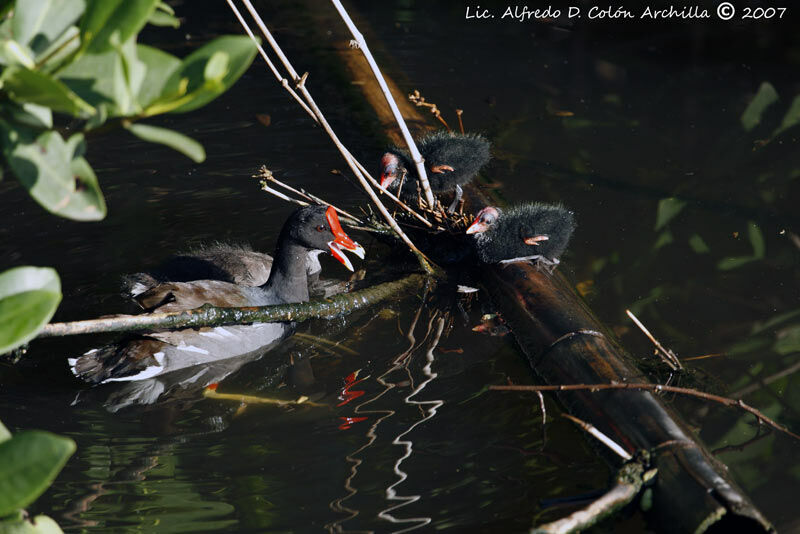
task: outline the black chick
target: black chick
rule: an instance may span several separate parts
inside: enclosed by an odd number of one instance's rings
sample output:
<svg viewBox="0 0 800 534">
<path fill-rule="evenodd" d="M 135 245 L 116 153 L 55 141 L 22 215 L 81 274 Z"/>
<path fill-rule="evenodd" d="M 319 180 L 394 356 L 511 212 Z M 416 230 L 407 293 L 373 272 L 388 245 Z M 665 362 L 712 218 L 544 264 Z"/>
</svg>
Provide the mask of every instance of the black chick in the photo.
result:
<svg viewBox="0 0 800 534">
<path fill-rule="evenodd" d="M 480 260 L 486 263 L 506 263 L 531 259 L 541 262 L 554 268 L 559 262 L 559 258 L 563 253 L 576 226 L 573 213 L 562 206 L 542 203 L 527 203 L 510 208 L 505 211 L 489 206 L 480 211 L 475 220 L 465 233 L 474 235 L 474 245 Z"/>
<path fill-rule="evenodd" d="M 417 146 L 425 162 L 425 166 L 432 192 L 436 194 L 453 191 L 455 195 L 453 202 L 448 209 L 448 213 L 454 213 L 462 194 L 461 186 L 471 181 L 477 173 L 490 159 L 490 142 L 480 134 L 462 134 L 440 131 L 426 136 L 417 141 Z M 414 163 L 409 153 L 394 146 L 381 158 L 381 186 L 396 194 L 405 202 L 414 202 L 418 197 L 418 174 Z"/>
</svg>

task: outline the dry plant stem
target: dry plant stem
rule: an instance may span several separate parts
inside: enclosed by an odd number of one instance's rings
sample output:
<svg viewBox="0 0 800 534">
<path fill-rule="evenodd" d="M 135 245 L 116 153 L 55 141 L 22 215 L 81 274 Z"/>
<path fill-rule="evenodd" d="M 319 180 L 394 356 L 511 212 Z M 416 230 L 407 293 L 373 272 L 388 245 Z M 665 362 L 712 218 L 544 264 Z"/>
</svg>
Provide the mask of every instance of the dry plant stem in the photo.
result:
<svg viewBox="0 0 800 534">
<path fill-rule="evenodd" d="M 404 137 L 415 165 L 422 185 L 426 200 L 429 206 L 434 206 L 434 199 L 424 166 L 424 161 L 413 139 L 381 73 L 379 68 L 372 55 L 363 36 L 353 22 L 339 0 L 331 0 L 334 6 L 347 26 L 367 61 L 382 91 Z"/>
<path fill-rule="evenodd" d="M 455 111 L 458 119 L 460 131 L 463 135 L 465 133 L 464 126 L 462 120 L 462 118 L 463 110 L 459 109 L 456 109 Z"/>
<path fill-rule="evenodd" d="M 301 190 L 295 188 L 276 179 L 271 171 L 262 164 L 258 174 L 252 176 L 264 180 L 272 182 L 281 187 L 300 196 L 306 201 L 331 206 L 341 215 L 350 219 L 361 225 L 365 224 L 361 220 L 348 212 L 320 198 Z"/>
<path fill-rule="evenodd" d="M 620 390 L 625 389 L 650 391 L 654 393 L 666 392 L 691 396 L 715 402 L 731 407 L 737 407 L 755 416 L 760 423 L 764 423 L 800 441 L 800 436 L 787 428 L 771 419 L 758 410 L 737 399 L 727 398 L 693 389 L 650 383 L 613 383 L 611 384 L 579 384 L 535 386 L 525 385 L 490 385 L 489 390 L 506 391 L 527 391 L 531 392 L 556 391 L 569 391 L 588 390 L 592 392 L 604 390 Z"/>
<path fill-rule="evenodd" d="M 288 80 L 282 76 L 269 58 L 265 51 L 258 41 L 239 11 L 231 0 L 226 0 L 231 9 L 250 38 L 256 43 L 259 53 L 279 82 L 289 93 L 295 100 L 311 117 L 316 119 L 312 111 L 290 86 Z"/>
<path fill-rule="evenodd" d="M 429 274 L 437 272 L 431 261 L 419 250 L 402 230 L 379 199 L 366 180 L 358 167 L 355 163 L 355 159 L 339 140 L 315 102 L 313 98 L 305 87 L 305 82 L 308 72 L 300 77 L 282 51 L 280 47 L 249 0 L 242 0 L 264 36 L 294 81 L 296 87 L 311 110 L 316 121 L 323 127 L 335 144 L 368 195 L 392 229 L 417 257 L 423 269 Z M 240 22 L 246 27 L 246 23 L 240 18 Z"/>
<path fill-rule="evenodd" d="M 630 310 L 626 309 L 626 313 L 631 319 L 654 344 L 662 358 L 672 370 L 678 370 L 683 368 L 682 364 L 673 352 L 664 348 Z"/>
<path fill-rule="evenodd" d="M 542 393 L 541 392 L 537 392 L 537 394 L 539 398 L 541 414 L 542 414 L 542 425 L 545 426 L 547 421 L 546 407 L 544 397 Z"/>
<path fill-rule="evenodd" d="M 585 431 L 594 437 L 609 448 L 613 452 L 625 460 L 628 461 L 632 459 L 632 455 L 628 453 L 625 449 L 615 442 L 610 438 L 592 425 L 578 418 L 568 414 L 561 414 L 566 418 L 572 421 Z M 541 392 L 536 392 L 541 395 Z"/>
<path fill-rule="evenodd" d="M 292 198 L 276 190 L 271 188 L 264 182 L 262 185 L 262 190 L 275 196 L 285 201 L 296 204 L 302 206 L 307 206 L 310 204 L 304 201 Z"/>
</svg>

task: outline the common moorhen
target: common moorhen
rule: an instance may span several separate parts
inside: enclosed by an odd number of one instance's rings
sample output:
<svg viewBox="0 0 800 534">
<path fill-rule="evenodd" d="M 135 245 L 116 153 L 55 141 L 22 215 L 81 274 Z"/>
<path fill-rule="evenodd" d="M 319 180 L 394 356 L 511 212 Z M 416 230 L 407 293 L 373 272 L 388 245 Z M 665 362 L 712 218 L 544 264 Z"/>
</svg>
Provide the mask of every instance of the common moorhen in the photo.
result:
<svg viewBox="0 0 800 534">
<path fill-rule="evenodd" d="M 307 266 L 309 251 L 328 251 L 349 269 L 353 270 L 351 263 L 343 254 L 344 249 L 364 258 L 364 249 L 343 232 L 333 207 L 309 206 L 297 210 L 288 219 L 281 230 L 268 280 L 261 286 L 253 287 L 216 280 L 203 280 L 188 282 L 168 282 L 153 287 L 138 295 L 137 300 L 147 309 L 162 312 L 188 310 L 207 304 L 226 307 L 257 306 L 308 301 L 309 297 Z M 75 375 L 90 383 L 141 380 L 199 364 L 205 364 L 249 353 L 281 341 L 293 331 L 292 323 L 258 323 L 244 326 L 210 327 L 153 333 L 128 339 L 123 343 L 90 350 L 77 359 L 70 359 L 69 363 Z"/>
<path fill-rule="evenodd" d="M 202 246 L 169 258 L 153 270 L 126 275 L 123 279 L 123 292 L 136 300 L 139 295 L 160 284 L 167 282 L 186 282 L 198 280 L 219 280 L 245 286 L 261 286 L 268 280 L 273 261 L 272 256 L 252 250 L 248 245 L 219 242 Z M 314 250 L 308 252 L 306 266 L 310 285 L 316 282 L 321 270 L 318 256 L 322 251 Z"/>
<path fill-rule="evenodd" d="M 490 159 L 490 142 L 479 134 L 461 134 L 439 131 L 424 137 L 416 143 L 425 163 L 425 167 L 433 194 L 454 191 L 454 199 L 448 210 L 449 214 L 454 212 L 462 195 L 461 186 L 472 180 L 477 173 Z M 416 167 L 409 153 L 397 147 L 393 147 L 381 157 L 381 186 L 396 194 L 405 202 L 414 202 L 421 194 Z"/>
<path fill-rule="evenodd" d="M 558 264 L 559 258 L 565 250 L 576 225 L 573 213 L 562 206 L 542 203 L 525 203 L 503 211 L 498 208 L 489 206 L 482 209 L 465 233 L 474 235 L 474 245 L 480 260 L 486 263 L 505 263 L 532 259 L 553 267 Z"/>
</svg>

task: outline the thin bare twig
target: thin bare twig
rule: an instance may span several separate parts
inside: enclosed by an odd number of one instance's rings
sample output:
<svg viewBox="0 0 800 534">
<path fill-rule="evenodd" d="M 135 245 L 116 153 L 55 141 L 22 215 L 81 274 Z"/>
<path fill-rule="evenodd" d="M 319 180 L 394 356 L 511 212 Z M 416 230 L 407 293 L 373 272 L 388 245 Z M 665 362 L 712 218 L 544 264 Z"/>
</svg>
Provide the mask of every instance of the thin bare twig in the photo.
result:
<svg viewBox="0 0 800 534">
<path fill-rule="evenodd" d="M 262 165 L 257 174 L 253 175 L 254 178 L 258 178 L 262 180 L 272 182 L 281 187 L 300 196 L 307 201 L 325 205 L 330 205 L 341 215 L 354 221 L 360 225 L 364 225 L 363 221 L 346 211 L 320 198 L 310 194 L 302 190 L 297 189 L 276 179 L 271 171 Z"/>
<path fill-rule="evenodd" d="M 441 113 L 436 104 L 427 102 L 425 98 L 421 96 L 420 92 L 414 89 L 414 93 L 408 95 L 408 99 L 418 107 L 427 107 L 430 111 L 445 127 L 449 132 L 451 129 L 445 120 L 441 115 Z M 462 132 L 463 134 L 463 127 Z"/>
<path fill-rule="evenodd" d="M 628 462 L 630 460 L 634 457 L 621 446 L 614 441 L 591 424 L 569 414 L 562 414 L 562 416 L 572 421 L 585 431 L 594 437 L 609 448 L 613 452 Z M 537 393 L 541 395 L 541 392 L 537 391 Z"/>
<path fill-rule="evenodd" d="M 719 403 L 731 407 L 737 407 L 755 416 L 760 423 L 764 423 L 800 441 L 800 435 L 796 434 L 787 428 L 768 417 L 758 410 L 748 405 L 741 400 L 723 397 L 693 389 L 649 383 L 612 383 L 610 384 L 579 384 L 535 386 L 529 385 L 490 385 L 489 390 L 508 391 L 527 391 L 532 392 L 541 391 L 576 391 L 587 390 L 593 392 L 604 390 L 620 390 L 625 389 L 650 391 L 654 393 L 667 392 L 691 396 Z"/>
<path fill-rule="evenodd" d="M 537 394 L 539 398 L 541 414 L 542 414 L 542 422 L 543 428 L 546 424 L 547 418 L 545 402 L 543 394 L 541 392 L 537 392 Z"/>
<path fill-rule="evenodd" d="M 462 118 L 463 110 L 459 109 L 456 109 L 455 111 L 458 119 L 460 131 L 463 135 L 465 133 L 464 124 L 463 126 Z"/>
<path fill-rule="evenodd" d="M 678 370 L 683 368 L 681 362 L 673 352 L 663 347 L 647 329 L 629 309 L 626 309 L 626 313 L 633 321 L 651 341 L 655 346 L 657 350 L 657 353 L 661 355 L 662 359 L 673 371 Z"/>
<path fill-rule="evenodd" d="M 731 397 L 738 399 L 765 387 L 770 384 L 778 380 L 794 373 L 800 371 L 800 361 L 798 361 L 789 367 L 770 376 L 758 380 L 754 383 L 739 390 L 731 394 Z"/>
</svg>

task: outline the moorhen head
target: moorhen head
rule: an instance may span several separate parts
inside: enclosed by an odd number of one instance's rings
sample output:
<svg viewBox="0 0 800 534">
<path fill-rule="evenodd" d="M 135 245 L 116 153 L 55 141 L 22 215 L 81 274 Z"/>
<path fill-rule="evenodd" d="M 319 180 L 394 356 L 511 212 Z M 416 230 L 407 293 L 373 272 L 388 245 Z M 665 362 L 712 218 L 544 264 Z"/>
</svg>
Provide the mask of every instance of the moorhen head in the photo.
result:
<svg viewBox="0 0 800 534">
<path fill-rule="evenodd" d="M 471 181 L 479 171 L 490 159 L 490 144 L 486 138 L 477 134 L 460 134 L 440 131 L 426 136 L 417 141 L 417 146 L 425 162 L 425 166 L 432 191 L 435 195 L 452 191 L 456 194 L 454 200 L 448 211 L 453 213 L 461 196 L 461 186 Z M 381 186 L 394 193 L 405 202 L 412 202 L 418 198 L 418 174 L 410 153 L 394 146 L 382 156 L 381 163 Z"/>
<path fill-rule="evenodd" d="M 560 257 L 563 253 L 576 226 L 573 213 L 562 206 L 542 203 L 525 203 L 504 211 L 492 206 L 482 209 L 465 233 L 474 235 L 474 245 L 479 258 L 485 263 L 505 263 L 532 259 L 553 266 L 557 265 Z"/>
<path fill-rule="evenodd" d="M 207 304 L 226 307 L 259 306 L 307 301 L 309 299 L 307 265 L 308 253 L 314 251 L 329 252 L 348 269 L 353 270 L 352 264 L 342 251 L 350 251 L 363 258 L 365 250 L 345 234 L 333 207 L 308 206 L 297 210 L 286 221 L 280 233 L 268 280 L 261 286 L 253 287 L 216 280 L 199 280 L 187 282 L 167 282 L 148 289 L 136 297 L 141 306 L 149 311 L 167 312 L 188 310 Z M 69 360 L 73 373 L 84 380 L 93 383 L 147 379 L 172 371 L 242 355 L 273 345 L 291 334 L 292 325 L 288 323 L 263 323 L 244 326 L 211 327 L 153 333 L 129 338 L 121 343 L 90 350 L 79 358 Z"/>
</svg>

